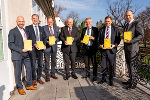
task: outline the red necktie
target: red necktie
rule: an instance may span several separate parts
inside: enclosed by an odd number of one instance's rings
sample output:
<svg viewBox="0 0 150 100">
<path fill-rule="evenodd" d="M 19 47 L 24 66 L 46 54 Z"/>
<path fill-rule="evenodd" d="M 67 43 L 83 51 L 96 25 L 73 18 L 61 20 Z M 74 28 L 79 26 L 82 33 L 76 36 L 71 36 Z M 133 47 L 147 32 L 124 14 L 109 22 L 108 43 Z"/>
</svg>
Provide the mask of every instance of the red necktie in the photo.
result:
<svg viewBox="0 0 150 100">
<path fill-rule="evenodd" d="M 109 27 L 108 25 L 106 35 L 106 39 L 108 39 L 109 35 Z"/>
<path fill-rule="evenodd" d="M 52 37 L 53 35 L 52 27 L 50 25 L 50 31 Z"/>
<path fill-rule="evenodd" d="M 71 37 L 71 28 L 69 28 L 69 34 Z"/>
</svg>

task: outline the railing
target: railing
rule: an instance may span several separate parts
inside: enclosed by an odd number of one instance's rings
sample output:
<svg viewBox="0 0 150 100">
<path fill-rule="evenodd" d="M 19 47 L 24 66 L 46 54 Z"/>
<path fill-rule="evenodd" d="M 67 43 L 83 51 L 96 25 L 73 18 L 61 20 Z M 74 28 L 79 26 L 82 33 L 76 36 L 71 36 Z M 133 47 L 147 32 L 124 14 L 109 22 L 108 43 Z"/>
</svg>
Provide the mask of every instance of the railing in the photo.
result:
<svg viewBox="0 0 150 100">
<path fill-rule="evenodd" d="M 140 50 L 138 58 L 138 83 L 141 84 L 147 88 L 149 88 L 150 90 L 150 49 L 148 48 L 140 48 Z M 124 76 L 124 75 L 128 77 L 128 73 L 127 68 L 125 62 L 123 45 L 118 51 L 116 55 L 116 73 L 118 77 L 120 77 Z"/>
</svg>

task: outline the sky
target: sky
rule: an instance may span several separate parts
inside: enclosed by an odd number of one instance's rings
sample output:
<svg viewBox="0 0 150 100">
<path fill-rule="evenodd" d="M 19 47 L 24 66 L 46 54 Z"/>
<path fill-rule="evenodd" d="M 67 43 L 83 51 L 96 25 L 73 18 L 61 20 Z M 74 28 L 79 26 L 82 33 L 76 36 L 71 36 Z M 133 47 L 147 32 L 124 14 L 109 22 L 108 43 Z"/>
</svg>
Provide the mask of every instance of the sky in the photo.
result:
<svg viewBox="0 0 150 100">
<path fill-rule="evenodd" d="M 54 0 L 55 5 L 59 5 L 66 8 L 67 9 L 63 11 L 60 16 L 61 17 L 64 19 L 66 19 L 66 18 L 71 11 L 78 13 L 80 20 L 81 21 L 82 21 L 87 17 L 91 17 L 93 20 L 93 25 L 95 26 L 97 21 L 101 20 L 104 21 L 104 19 L 107 15 L 107 7 L 108 9 L 107 1 L 109 1 L 110 5 L 113 1 L 117 1 L 115 0 Z M 150 6 L 150 0 L 133 0 L 132 5 L 140 6 L 138 7 L 140 8 L 136 14 L 137 14 L 142 11 L 146 9 L 146 7 Z"/>
</svg>

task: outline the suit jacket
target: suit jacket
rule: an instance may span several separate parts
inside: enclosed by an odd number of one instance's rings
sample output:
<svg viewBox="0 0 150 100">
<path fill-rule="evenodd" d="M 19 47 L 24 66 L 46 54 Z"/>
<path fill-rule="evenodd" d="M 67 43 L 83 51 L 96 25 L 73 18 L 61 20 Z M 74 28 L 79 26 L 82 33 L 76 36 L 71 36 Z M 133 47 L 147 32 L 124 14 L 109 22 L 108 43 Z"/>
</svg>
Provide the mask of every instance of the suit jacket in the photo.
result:
<svg viewBox="0 0 150 100">
<path fill-rule="evenodd" d="M 132 31 L 132 39 L 130 44 L 126 43 L 124 43 L 124 47 L 125 51 L 129 52 L 129 51 L 133 53 L 137 53 L 139 50 L 139 42 L 144 36 L 144 32 L 143 28 L 142 28 L 140 23 L 137 21 L 133 21 L 132 23 L 128 25 L 128 24 L 125 25 L 124 30 L 125 31 Z"/>
<path fill-rule="evenodd" d="M 98 51 L 97 50 L 97 44 L 98 40 L 97 42 L 98 36 L 98 29 L 96 27 L 92 27 L 91 32 L 91 37 L 92 35 L 95 39 L 94 40 L 90 40 L 90 41 L 92 45 L 91 46 L 92 50 L 89 51 L 94 52 Z M 86 27 L 82 30 L 81 39 L 82 41 L 84 37 L 84 36 L 86 33 L 87 27 Z M 88 46 L 85 44 L 83 44 L 83 48 L 86 50 L 87 50 L 86 47 Z"/>
<path fill-rule="evenodd" d="M 23 56 L 26 57 L 24 56 L 28 56 L 28 52 L 26 53 L 24 53 L 23 54 L 22 49 L 24 49 L 23 37 L 22 36 L 18 28 L 19 27 L 16 27 L 14 28 L 9 31 L 8 40 L 8 47 L 10 48 L 12 57 L 12 60 L 21 60 Z M 27 37 L 28 39 L 28 36 L 26 33 Z"/>
<path fill-rule="evenodd" d="M 46 43 L 46 48 L 45 52 L 50 52 L 52 48 L 53 52 L 57 52 L 57 42 L 59 41 L 59 37 L 60 33 L 59 35 L 59 29 L 55 26 L 53 26 L 54 34 L 54 35 L 56 39 L 56 41 L 54 45 L 50 46 L 48 45 L 50 44 Z M 44 29 L 45 34 L 46 32 L 46 40 L 49 41 L 49 36 L 51 36 L 50 33 L 51 35 L 49 28 L 49 26 L 47 25 L 43 27 Z"/>
<path fill-rule="evenodd" d="M 111 26 L 111 44 L 114 44 L 115 46 L 112 50 L 111 48 L 112 53 L 116 53 L 117 50 L 117 46 L 121 43 L 119 42 L 121 41 L 120 34 L 117 27 Z M 105 30 L 106 26 L 102 27 L 102 28 L 99 33 L 99 45 L 103 45 L 104 43 L 105 34 Z M 102 52 L 105 51 L 107 50 L 101 49 Z"/>
<path fill-rule="evenodd" d="M 33 46 L 36 42 L 36 37 L 35 32 L 33 26 L 34 25 L 28 25 L 30 26 L 26 26 L 25 29 L 29 37 L 29 40 L 33 40 L 32 41 Z M 43 28 L 40 26 L 39 27 L 40 37 L 40 41 L 44 41 L 43 42 L 46 46 L 46 35 Z"/>
<path fill-rule="evenodd" d="M 61 31 L 60 38 L 62 42 L 62 52 L 68 53 L 69 51 L 73 52 L 77 52 L 77 47 L 76 43 L 77 41 L 80 37 L 80 35 L 79 35 L 77 27 L 72 26 L 74 27 L 72 27 L 71 37 L 75 38 L 74 39 L 73 43 L 71 44 L 73 45 L 65 45 L 64 42 L 65 42 L 67 37 L 71 35 L 69 35 L 68 27 L 66 26 L 62 28 L 61 27 Z"/>
</svg>

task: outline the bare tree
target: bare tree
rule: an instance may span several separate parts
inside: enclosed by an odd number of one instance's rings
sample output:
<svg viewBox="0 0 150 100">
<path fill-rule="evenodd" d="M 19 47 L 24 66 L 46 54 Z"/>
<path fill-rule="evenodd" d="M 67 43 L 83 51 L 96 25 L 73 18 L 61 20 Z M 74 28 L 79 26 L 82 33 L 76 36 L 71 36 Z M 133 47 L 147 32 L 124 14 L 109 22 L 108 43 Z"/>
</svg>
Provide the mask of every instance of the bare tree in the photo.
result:
<svg viewBox="0 0 150 100">
<path fill-rule="evenodd" d="M 79 14 L 73 11 L 71 11 L 68 16 L 67 18 L 69 18 L 69 17 L 73 19 L 74 23 L 74 27 L 75 25 L 77 27 L 79 24 L 80 23 Z"/>
<path fill-rule="evenodd" d="M 144 37 L 143 41 L 145 48 L 148 42 L 149 44 L 150 42 L 150 7 L 147 8 L 147 9 L 140 13 L 138 15 L 136 18 L 138 20 L 140 20 L 144 29 Z"/>
<path fill-rule="evenodd" d="M 115 25 L 117 25 L 121 27 L 125 26 L 124 25 L 125 19 L 124 21 L 125 16 L 125 12 L 128 10 L 134 9 L 133 10 L 134 14 L 138 9 L 138 6 L 133 6 L 132 4 L 132 0 L 117 0 L 111 3 L 110 4 L 110 0 L 107 0 L 108 7 L 107 12 L 108 15 L 112 16 L 113 20 Z"/>
<path fill-rule="evenodd" d="M 59 15 L 60 15 L 62 11 L 66 10 L 66 8 L 59 5 L 55 5 L 54 8 L 55 12 Z"/>
</svg>

